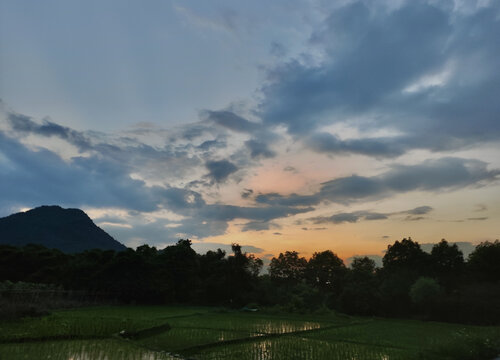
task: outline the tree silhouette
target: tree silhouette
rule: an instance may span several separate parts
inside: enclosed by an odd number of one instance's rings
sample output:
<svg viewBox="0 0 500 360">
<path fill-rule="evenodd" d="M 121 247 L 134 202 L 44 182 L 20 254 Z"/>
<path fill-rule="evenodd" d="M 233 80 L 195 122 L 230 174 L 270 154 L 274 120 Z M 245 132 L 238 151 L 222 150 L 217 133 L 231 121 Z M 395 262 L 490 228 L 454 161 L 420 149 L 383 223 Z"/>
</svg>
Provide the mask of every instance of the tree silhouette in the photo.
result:
<svg viewBox="0 0 500 360">
<path fill-rule="evenodd" d="M 439 243 L 434 245 L 431 251 L 430 260 L 434 275 L 438 278 L 440 283 L 449 291 L 458 286 L 459 280 L 462 275 L 465 268 L 465 264 L 462 252 L 458 248 L 456 244 L 451 245 L 443 238 Z"/>
<path fill-rule="evenodd" d="M 315 252 L 307 264 L 306 272 L 308 281 L 310 284 L 324 291 L 327 291 L 339 294 L 342 288 L 343 282 L 346 272 L 346 268 L 342 260 L 336 254 L 329 250 L 321 252 Z"/>
<path fill-rule="evenodd" d="M 305 278 L 305 272 L 307 265 L 307 260 L 303 257 L 298 257 L 298 252 L 294 251 L 287 251 L 283 254 L 284 253 L 280 253 L 278 257 L 279 258 L 273 257 L 270 263 L 269 270 L 270 277 L 275 280 L 283 281 L 289 283 L 296 283 Z"/>
<path fill-rule="evenodd" d="M 469 256 L 468 263 L 469 268 L 475 277 L 479 280 L 496 282 L 500 280 L 500 240 L 496 240 L 493 242 L 481 242 Z"/>
</svg>

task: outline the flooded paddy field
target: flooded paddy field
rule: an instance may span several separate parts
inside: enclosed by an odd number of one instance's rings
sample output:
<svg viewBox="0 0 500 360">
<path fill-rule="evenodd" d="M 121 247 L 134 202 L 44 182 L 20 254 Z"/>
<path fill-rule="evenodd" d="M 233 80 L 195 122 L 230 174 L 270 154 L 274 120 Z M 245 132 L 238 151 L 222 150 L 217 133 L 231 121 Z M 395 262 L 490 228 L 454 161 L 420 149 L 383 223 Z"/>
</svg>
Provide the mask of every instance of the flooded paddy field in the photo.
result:
<svg viewBox="0 0 500 360">
<path fill-rule="evenodd" d="M 251 313 L 199 307 L 116 307 L 96 307 L 52 312 L 49 316 L 0 323 L 0 359 L 112 360 L 215 359 L 269 360 L 282 359 L 452 359 L 494 359 L 496 342 L 500 339 L 500 327 L 487 327 L 408 320 L 350 317 L 335 314 L 311 315 Z"/>
</svg>

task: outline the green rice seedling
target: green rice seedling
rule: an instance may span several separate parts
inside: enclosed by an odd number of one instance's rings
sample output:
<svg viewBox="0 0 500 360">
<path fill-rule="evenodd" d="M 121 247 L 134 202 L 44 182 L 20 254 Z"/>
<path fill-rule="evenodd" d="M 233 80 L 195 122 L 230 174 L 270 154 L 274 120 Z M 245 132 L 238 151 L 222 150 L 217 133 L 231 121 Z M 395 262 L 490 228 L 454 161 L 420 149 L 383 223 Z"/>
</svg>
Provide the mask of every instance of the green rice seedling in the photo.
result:
<svg viewBox="0 0 500 360">
<path fill-rule="evenodd" d="M 94 338 L 103 337 L 108 337 L 123 330 L 132 331 L 137 331 L 159 325 L 159 321 L 149 320 L 139 320 L 123 318 L 119 319 L 109 318 L 87 317 L 72 317 L 56 314 L 40 318 L 27 318 L 14 322 L 3 322 L 0 326 L 0 342 L 17 341 L 27 341 L 37 339 L 66 338 L 79 338 L 90 337 Z"/>
<path fill-rule="evenodd" d="M 29 360 L 33 359 L 42 360 L 110 360 L 172 360 L 177 358 L 163 352 L 156 352 L 140 348 L 131 343 L 110 339 L 105 340 L 78 340 L 26 343 L 4 344 L 0 344 L 0 359 L 17 360 Z"/>
<path fill-rule="evenodd" d="M 423 349 L 431 350 L 446 343 L 452 343 L 458 329 L 466 334 L 474 334 L 482 338 L 492 337 L 496 336 L 500 337 L 499 328 L 491 327 L 469 326 L 463 325 L 405 320 L 372 319 L 374 320 L 363 324 L 340 327 L 316 332 L 309 334 L 305 334 L 304 337 L 328 341 L 356 341 L 361 343 L 405 348 L 417 351 Z"/>
<path fill-rule="evenodd" d="M 308 339 L 292 336 L 285 336 L 277 338 L 258 340 L 251 342 L 211 348 L 202 351 L 194 356 L 198 359 L 205 360 L 233 359 L 250 360 L 337 360 L 391 360 L 408 359 L 410 354 L 406 350 L 378 347 L 374 347 L 358 344 L 353 344 L 341 342 L 326 342 L 313 339 Z"/>
<path fill-rule="evenodd" d="M 139 344 L 148 348 L 173 352 L 182 352 L 187 349 L 194 347 L 237 339 L 247 338 L 252 336 L 252 333 L 241 331 L 234 331 L 199 328 L 174 328 L 159 335 L 140 340 Z"/>
<path fill-rule="evenodd" d="M 282 319 L 275 317 L 260 317 L 249 314 L 230 313 L 220 314 L 214 314 L 211 313 L 197 316 L 170 319 L 169 322 L 173 328 L 177 327 L 190 328 L 202 328 L 235 331 L 242 331 L 261 334 L 268 334 L 285 333 L 317 329 L 328 324 L 314 321 L 294 320 Z"/>
</svg>

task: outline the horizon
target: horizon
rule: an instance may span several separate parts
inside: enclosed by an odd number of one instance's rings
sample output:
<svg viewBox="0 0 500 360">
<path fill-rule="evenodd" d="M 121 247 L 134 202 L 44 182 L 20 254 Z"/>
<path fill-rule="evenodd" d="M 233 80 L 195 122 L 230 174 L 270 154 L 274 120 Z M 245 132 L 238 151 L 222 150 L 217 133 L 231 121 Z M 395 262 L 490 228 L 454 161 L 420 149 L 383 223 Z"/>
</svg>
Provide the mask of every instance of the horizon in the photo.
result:
<svg viewBox="0 0 500 360">
<path fill-rule="evenodd" d="M 498 224 L 500 213 L 500 72 L 500 44 L 494 35 L 500 33 L 500 3 L 492 1 L 366 1 L 309 1 L 239 4 L 221 0 L 209 4 L 201 1 L 153 1 L 146 4 L 125 4 L 119 1 L 75 3 L 15 1 L 0 5 L 0 217 L 46 204 L 82 209 L 101 228 L 129 248 L 147 244 L 161 249 L 185 237 L 204 252 L 237 243 L 250 253 L 267 260 L 289 249 L 309 258 L 315 251 L 332 250 L 343 259 L 366 255 L 382 257 L 387 245 L 409 237 L 421 244 L 436 244 L 442 239 L 467 246 L 500 238 Z"/>
</svg>

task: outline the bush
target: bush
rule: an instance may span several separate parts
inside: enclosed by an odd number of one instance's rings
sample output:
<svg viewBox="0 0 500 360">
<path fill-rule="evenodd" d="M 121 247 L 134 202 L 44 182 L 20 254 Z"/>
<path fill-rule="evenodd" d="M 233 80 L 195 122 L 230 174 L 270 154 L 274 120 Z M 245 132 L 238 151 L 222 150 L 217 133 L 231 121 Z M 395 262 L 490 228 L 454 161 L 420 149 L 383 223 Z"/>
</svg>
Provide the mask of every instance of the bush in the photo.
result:
<svg viewBox="0 0 500 360">
<path fill-rule="evenodd" d="M 417 279 L 410 289 L 410 297 L 413 303 L 417 305 L 427 305 L 435 301 L 438 297 L 441 291 L 441 289 L 438 283 L 435 279 L 425 277 L 421 277 Z"/>
</svg>

